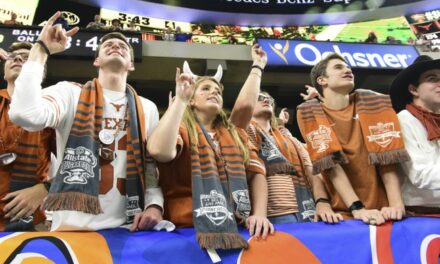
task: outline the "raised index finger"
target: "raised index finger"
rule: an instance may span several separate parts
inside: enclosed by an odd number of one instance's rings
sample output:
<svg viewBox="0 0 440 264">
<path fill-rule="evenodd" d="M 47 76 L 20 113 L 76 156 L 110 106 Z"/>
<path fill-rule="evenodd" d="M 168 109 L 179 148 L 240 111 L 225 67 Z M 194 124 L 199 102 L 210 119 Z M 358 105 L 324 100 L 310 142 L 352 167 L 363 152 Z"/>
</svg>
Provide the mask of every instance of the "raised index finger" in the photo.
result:
<svg viewBox="0 0 440 264">
<path fill-rule="evenodd" d="M 61 12 L 59 11 L 57 11 L 53 16 L 48 19 L 47 24 L 47 25 L 51 25 L 49 26 L 53 25 L 53 24 L 57 18 L 61 15 Z"/>
</svg>

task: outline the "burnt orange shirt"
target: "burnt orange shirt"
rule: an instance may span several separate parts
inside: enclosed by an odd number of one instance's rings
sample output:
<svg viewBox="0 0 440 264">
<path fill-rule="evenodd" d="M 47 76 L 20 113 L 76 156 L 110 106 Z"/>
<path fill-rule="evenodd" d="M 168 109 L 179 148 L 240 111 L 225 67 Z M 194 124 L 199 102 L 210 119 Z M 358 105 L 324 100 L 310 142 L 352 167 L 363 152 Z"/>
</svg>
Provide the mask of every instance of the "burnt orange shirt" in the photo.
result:
<svg viewBox="0 0 440 264">
<path fill-rule="evenodd" d="M 175 159 L 167 163 L 158 163 L 159 175 L 159 182 L 163 192 L 164 198 L 164 218 L 174 223 L 178 228 L 187 227 L 192 227 L 193 225 L 192 210 L 193 212 L 192 200 L 191 155 L 190 151 L 189 138 L 187 130 L 182 124 L 179 129 L 179 134 L 177 144 L 178 153 L 175 158 Z M 248 142 L 250 149 L 250 159 L 255 161 L 258 165 L 251 165 L 252 161 L 249 165 L 245 165 L 246 172 L 252 172 L 259 173 L 264 175 L 265 173 L 263 162 L 258 157 L 255 147 Z M 247 137 L 246 133 L 244 130 L 237 128 L 237 132 L 241 135 L 242 138 Z"/>
<path fill-rule="evenodd" d="M 388 201 L 385 189 L 380 175 L 378 170 L 393 169 L 394 165 L 378 167 L 378 166 L 370 165 L 368 161 L 368 153 L 364 141 L 359 120 L 355 115 L 355 105 L 352 101 L 348 106 L 341 110 L 333 110 L 323 106 L 323 109 L 342 147 L 343 152 L 345 153 L 350 163 L 341 166 L 344 170 L 355 192 L 364 204 L 367 209 L 380 209 L 385 206 L 388 206 Z M 332 208 L 336 211 L 347 211 L 347 207 L 329 179 L 329 171 L 323 171 L 324 181 L 330 194 Z M 343 215 L 350 215 L 348 212 Z"/>
<path fill-rule="evenodd" d="M 47 176 L 50 163 L 49 140 L 54 137 L 53 130 L 49 129 L 46 129 L 41 132 L 28 132 L 23 130 L 14 124 L 9 120 L 8 114 L 10 98 L 5 88 L 4 90 L 0 90 L 0 98 L 3 102 L 0 108 L 0 134 L 3 144 L 0 144 L 0 154 L 7 153 L 15 153 L 23 138 L 28 138 L 31 134 L 38 135 L 36 142 L 26 142 L 26 144 L 32 144 L 39 145 L 38 154 L 38 164 L 36 174 L 35 176 L 38 182 L 43 182 L 47 180 Z M 19 165 L 16 161 L 6 166 L 0 166 L 0 199 L 2 199 L 6 194 L 10 192 L 9 186 L 13 170 L 15 166 L 20 166 L 20 168 L 25 168 L 26 164 Z M 3 208 L 8 203 L 0 200 L 0 231 L 3 231 L 5 227 L 5 222 Z M 38 209 L 34 217 L 34 224 L 44 221 L 44 215 Z"/>
</svg>

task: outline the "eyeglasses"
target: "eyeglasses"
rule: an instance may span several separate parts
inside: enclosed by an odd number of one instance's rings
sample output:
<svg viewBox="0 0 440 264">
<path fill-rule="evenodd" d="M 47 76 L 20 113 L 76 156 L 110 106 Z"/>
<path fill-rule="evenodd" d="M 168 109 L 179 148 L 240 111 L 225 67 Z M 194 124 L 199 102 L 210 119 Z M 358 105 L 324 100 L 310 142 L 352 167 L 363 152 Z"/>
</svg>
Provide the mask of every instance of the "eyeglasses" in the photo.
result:
<svg viewBox="0 0 440 264">
<path fill-rule="evenodd" d="M 274 105 L 274 99 L 272 97 L 263 95 L 259 95 L 258 97 L 258 101 L 263 102 L 261 101 L 267 100 L 268 100 L 268 101 L 270 105 Z"/>
<path fill-rule="evenodd" d="M 9 53 L 7 59 L 8 60 L 12 60 L 10 61 L 16 60 L 14 59 L 18 56 L 20 56 L 23 61 L 27 61 L 29 56 L 29 53 Z"/>
</svg>

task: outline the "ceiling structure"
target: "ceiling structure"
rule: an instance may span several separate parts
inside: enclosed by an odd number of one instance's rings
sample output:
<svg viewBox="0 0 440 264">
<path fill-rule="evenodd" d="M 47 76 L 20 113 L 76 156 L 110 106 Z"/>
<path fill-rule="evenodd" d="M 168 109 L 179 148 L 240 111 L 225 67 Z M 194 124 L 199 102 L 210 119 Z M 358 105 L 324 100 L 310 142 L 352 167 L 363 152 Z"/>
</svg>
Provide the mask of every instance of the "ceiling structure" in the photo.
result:
<svg viewBox="0 0 440 264">
<path fill-rule="evenodd" d="M 134 0 L 115 1 L 111 0 L 74 0 L 86 4 L 133 14 L 183 22 L 231 25 L 274 26 L 299 25 L 342 24 L 352 22 L 374 20 L 400 16 L 440 8 L 440 1 L 424 0 L 154 0 L 150 1 Z"/>
</svg>

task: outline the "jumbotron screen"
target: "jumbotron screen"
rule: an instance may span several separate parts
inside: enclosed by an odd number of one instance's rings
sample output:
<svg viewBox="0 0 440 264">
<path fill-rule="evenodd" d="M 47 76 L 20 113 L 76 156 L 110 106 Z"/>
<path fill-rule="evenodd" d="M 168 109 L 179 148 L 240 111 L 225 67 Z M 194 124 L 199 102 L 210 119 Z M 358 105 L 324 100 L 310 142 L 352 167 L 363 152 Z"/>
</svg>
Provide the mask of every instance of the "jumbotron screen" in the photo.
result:
<svg viewBox="0 0 440 264">
<path fill-rule="evenodd" d="M 156 3 L 183 7 L 203 10 L 227 12 L 240 13 L 278 14 L 298 14 L 317 13 L 332 12 L 351 11 L 375 9 L 377 8 L 398 5 L 413 3 L 419 0 L 143 0 L 146 2 L 152 2 Z"/>
</svg>

